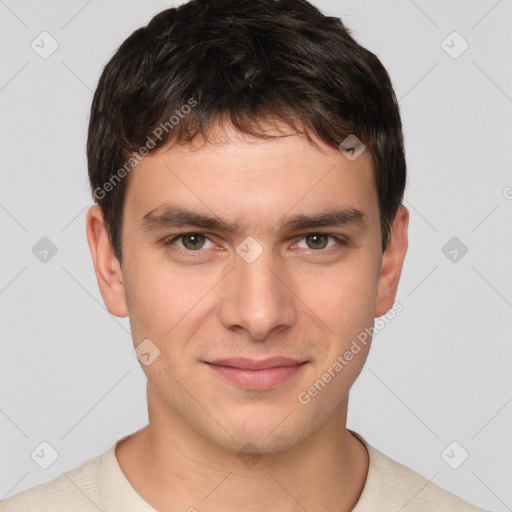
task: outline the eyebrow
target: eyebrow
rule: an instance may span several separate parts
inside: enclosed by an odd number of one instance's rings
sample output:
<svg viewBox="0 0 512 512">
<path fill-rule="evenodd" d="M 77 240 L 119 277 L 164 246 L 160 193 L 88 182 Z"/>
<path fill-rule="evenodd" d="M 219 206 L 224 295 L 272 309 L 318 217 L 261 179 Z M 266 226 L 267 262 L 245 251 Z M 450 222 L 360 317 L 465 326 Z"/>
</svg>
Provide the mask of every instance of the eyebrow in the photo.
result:
<svg viewBox="0 0 512 512">
<path fill-rule="evenodd" d="M 237 234 L 242 232 L 243 228 L 240 224 L 228 222 L 214 215 L 205 214 L 172 205 L 162 205 L 152 210 L 142 217 L 141 227 L 145 232 L 163 228 L 176 228 L 191 227 Z M 289 217 L 285 216 L 280 223 L 280 231 L 288 231 L 312 229 L 323 227 L 364 227 L 368 225 L 367 217 L 361 210 L 354 208 L 332 208 L 323 212 L 310 215 L 301 214 Z"/>
</svg>

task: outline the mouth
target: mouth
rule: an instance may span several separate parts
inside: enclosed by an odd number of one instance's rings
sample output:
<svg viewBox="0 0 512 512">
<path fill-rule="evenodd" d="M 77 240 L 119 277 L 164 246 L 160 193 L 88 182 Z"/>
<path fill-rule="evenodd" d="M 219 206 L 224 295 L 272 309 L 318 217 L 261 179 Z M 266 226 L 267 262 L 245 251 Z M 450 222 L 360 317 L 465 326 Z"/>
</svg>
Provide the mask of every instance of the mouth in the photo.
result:
<svg viewBox="0 0 512 512">
<path fill-rule="evenodd" d="M 274 388 L 297 374 L 308 362 L 293 359 L 281 357 L 272 358 L 263 360 L 248 359 L 246 358 L 216 360 L 211 362 L 205 362 L 218 376 L 245 389 L 258 390 L 262 390 Z"/>
</svg>

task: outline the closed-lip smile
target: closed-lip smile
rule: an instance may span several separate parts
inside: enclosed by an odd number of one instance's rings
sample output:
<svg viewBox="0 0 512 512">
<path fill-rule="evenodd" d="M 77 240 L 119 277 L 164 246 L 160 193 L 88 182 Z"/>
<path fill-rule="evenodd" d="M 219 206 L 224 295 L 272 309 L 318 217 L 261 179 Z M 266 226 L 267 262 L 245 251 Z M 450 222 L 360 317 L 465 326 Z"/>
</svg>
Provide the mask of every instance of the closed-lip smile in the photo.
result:
<svg viewBox="0 0 512 512">
<path fill-rule="evenodd" d="M 272 388 L 280 384 L 297 373 L 307 362 L 287 357 L 278 356 L 264 359 L 240 358 L 225 358 L 206 362 L 215 372 L 229 381 L 247 389 L 262 390 Z"/>
</svg>

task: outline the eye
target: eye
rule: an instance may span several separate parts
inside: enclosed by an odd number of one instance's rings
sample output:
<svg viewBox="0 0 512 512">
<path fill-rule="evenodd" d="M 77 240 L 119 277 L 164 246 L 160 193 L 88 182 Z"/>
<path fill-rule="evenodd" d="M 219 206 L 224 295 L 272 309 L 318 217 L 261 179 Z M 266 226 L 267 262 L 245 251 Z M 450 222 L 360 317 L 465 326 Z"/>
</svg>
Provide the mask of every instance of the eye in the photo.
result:
<svg viewBox="0 0 512 512">
<path fill-rule="evenodd" d="M 304 242 L 306 243 L 306 249 L 321 250 L 329 249 L 337 244 L 343 245 L 347 245 L 346 241 L 339 237 L 332 235 L 321 233 L 311 233 L 303 236 L 297 246 L 301 247 L 298 245 Z"/>
<path fill-rule="evenodd" d="M 168 245 L 176 245 L 178 248 L 193 252 L 197 252 L 202 249 L 212 248 L 216 246 L 208 237 L 203 234 L 199 233 L 189 233 L 177 236 L 165 242 Z M 208 243 L 210 245 L 208 248 Z"/>
</svg>

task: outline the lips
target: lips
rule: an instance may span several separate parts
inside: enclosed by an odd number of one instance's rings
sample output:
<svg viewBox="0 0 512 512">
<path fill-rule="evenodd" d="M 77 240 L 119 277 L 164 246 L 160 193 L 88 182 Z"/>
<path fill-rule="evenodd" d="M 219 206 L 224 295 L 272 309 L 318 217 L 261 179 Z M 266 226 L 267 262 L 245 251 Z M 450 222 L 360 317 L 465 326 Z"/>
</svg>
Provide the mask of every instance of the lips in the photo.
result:
<svg viewBox="0 0 512 512">
<path fill-rule="evenodd" d="M 261 360 L 258 360 L 246 358 L 242 358 L 220 359 L 209 362 L 209 364 L 213 364 L 219 366 L 224 366 L 243 369 L 254 370 L 266 369 L 278 367 L 294 366 L 306 362 L 290 358 L 282 357 L 274 357 Z"/>
<path fill-rule="evenodd" d="M 234 358 L 214 360 L 206 364 L 219 376 L 228 381 L 246 389 L 260 390 L 269 389 L 277 386 L 295 375 L 305 366 L 307 362 L 285 357 L 274 357 L 261 360 L 242 358 Z"/>
</svg>

